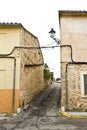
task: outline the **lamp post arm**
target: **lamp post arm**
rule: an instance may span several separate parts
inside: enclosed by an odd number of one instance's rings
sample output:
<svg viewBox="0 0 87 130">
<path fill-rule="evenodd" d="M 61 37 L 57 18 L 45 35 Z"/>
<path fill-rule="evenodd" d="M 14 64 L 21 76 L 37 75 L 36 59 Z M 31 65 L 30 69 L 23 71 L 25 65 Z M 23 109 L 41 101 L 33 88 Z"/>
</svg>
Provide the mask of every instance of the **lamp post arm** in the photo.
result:
<svg viewBox="0 0 87 130">
<path fill-rule="evenodd" d="M 53 41 L 54 39 L 58 46 L 60 44 L 60 40 L 56 38 L 53 38 Z"/>
</svg>

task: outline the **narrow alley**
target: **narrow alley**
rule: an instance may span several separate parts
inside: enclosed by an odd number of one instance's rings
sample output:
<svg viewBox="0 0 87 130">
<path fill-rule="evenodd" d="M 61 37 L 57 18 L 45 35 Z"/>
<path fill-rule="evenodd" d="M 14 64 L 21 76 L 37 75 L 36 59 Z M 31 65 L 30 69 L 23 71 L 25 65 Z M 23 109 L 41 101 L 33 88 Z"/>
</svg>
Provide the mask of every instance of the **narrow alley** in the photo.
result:
<svg viewBox="0 0 87 130">
<path fill-rule="evenodd" d="M 35 98 L 31 104 L 30 104 L 32 108 L 32 109 L 35 113 L 34 112 L 35 115 L 44 116 L 57 116 L 58 115 L 58 111 L 60 103 L 60 84 L 56 83 L 47 88 L 43 91 L 36 97 Z"/>
<path fill-rule="evenodd" d="M 60 103 L 60 83 L 54 83 L 54 84 L 47 88 L 38 95 L 35 98 L 29 105 L 27 108 L 26 108 L 21 112 L 12 116 L 7 117 L 7 119 L 0 120 L 0 130 L 87 130 L 87 119 L 74 119 L 61 116 L 58 112 L 59 111 Z"/>
</svg>

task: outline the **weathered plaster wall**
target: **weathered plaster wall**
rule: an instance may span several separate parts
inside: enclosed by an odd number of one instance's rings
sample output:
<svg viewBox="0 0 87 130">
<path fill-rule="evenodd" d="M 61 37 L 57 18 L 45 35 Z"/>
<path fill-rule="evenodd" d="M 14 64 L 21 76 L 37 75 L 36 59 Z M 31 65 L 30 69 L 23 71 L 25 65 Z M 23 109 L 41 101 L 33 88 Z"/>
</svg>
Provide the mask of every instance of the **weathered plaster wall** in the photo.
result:
<svg viewBox="0 0 87 130">
<path fill-rule="evenodd" d="M 64 45 L 72 45 L 73 53 L 73 59 L 76 61 L 87 61 L 87 52 L 86 54 L 87 50 L 87 25 L 86 27 L 87 21 L 87 17 L 83 16 L 84 17 L 76 16 L 78 17 L 68 16 L 64 17 L 62 16 L 60 20 L 60 26 L 61 30 L 60 28 L 61 38 L 61 44 Z M 68 57 L 64 57 L 65 59 Z M 66 52 L 67 54 L 67 51 Z"/>
</svg>

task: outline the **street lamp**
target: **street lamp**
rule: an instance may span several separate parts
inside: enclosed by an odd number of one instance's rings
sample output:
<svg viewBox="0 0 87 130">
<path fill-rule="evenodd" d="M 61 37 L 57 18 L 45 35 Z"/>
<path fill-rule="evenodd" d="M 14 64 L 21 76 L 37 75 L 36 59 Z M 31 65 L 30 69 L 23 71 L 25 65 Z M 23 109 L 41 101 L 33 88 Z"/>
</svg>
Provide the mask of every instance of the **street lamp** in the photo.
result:
<svg viewBox="0 0 87 130">
<path fill-rule="evenodd" d="M 49 32 L 50 36 L 54 41 L 55 39 L 55 41 L 57 44 L 58 46 L 60 44 L 60 40 L 54 37 L 56 32 L 52 27 L 50 31 Z"/>
</svg>

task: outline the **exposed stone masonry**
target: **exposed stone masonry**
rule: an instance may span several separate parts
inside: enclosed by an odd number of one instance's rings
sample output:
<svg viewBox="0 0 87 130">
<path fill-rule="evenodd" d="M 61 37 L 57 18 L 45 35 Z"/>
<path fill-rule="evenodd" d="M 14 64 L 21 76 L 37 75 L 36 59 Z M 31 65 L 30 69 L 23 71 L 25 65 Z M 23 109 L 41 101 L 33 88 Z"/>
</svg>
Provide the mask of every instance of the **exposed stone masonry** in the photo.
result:
<svg viewBox="0 0 87 130">
<path fill-rule="evenodd" d="M 20 85 L 21 83 L 20 94 L 20 105 L 21 107 L 25 106 L 28 102 L 32 100 L 34 96 L 38 94 L 44 87 L 44 80 L 43 69 L 43 58 L 42 53 L 40 49 L 35 49 L 36 48 L 32 49 L 21 49 L 21 80 Z M 22 46 L 29 47 L 39 47 L 39 44 L 38 39 L 31 34 L 25 30 L 23 28 L 22 33 L 23 36 L 22 41 Z M 29 65 L 26 67 L 25 65 Z M 42 65 L 40 65 L 38 64 L 42 64 Z M 28 66 L 30 65 L 31 65 L 33 66 Z"/>
<path fill-rule="evenodd" d="M 69 64 L 68 67 L 67 75 L 68 77 L 68 104 L 69 110 L 85 111 L 87 111 L 87 98 L 81 96 L 81 72 L 87 71 L 87 65 L 81 64 L 80 65 L 76 64 Z M 62 63 L 62 78 L 63 76 L 62 84 L 63 88 L 62 86 L 62 104 L 60 104 L 65 106 L 66 109 L 66 79 L 65 74 L 66 76 L 65 69 L 66 69 L 65 66 L 66 66 L 65 63 Z"/>
</svg>

